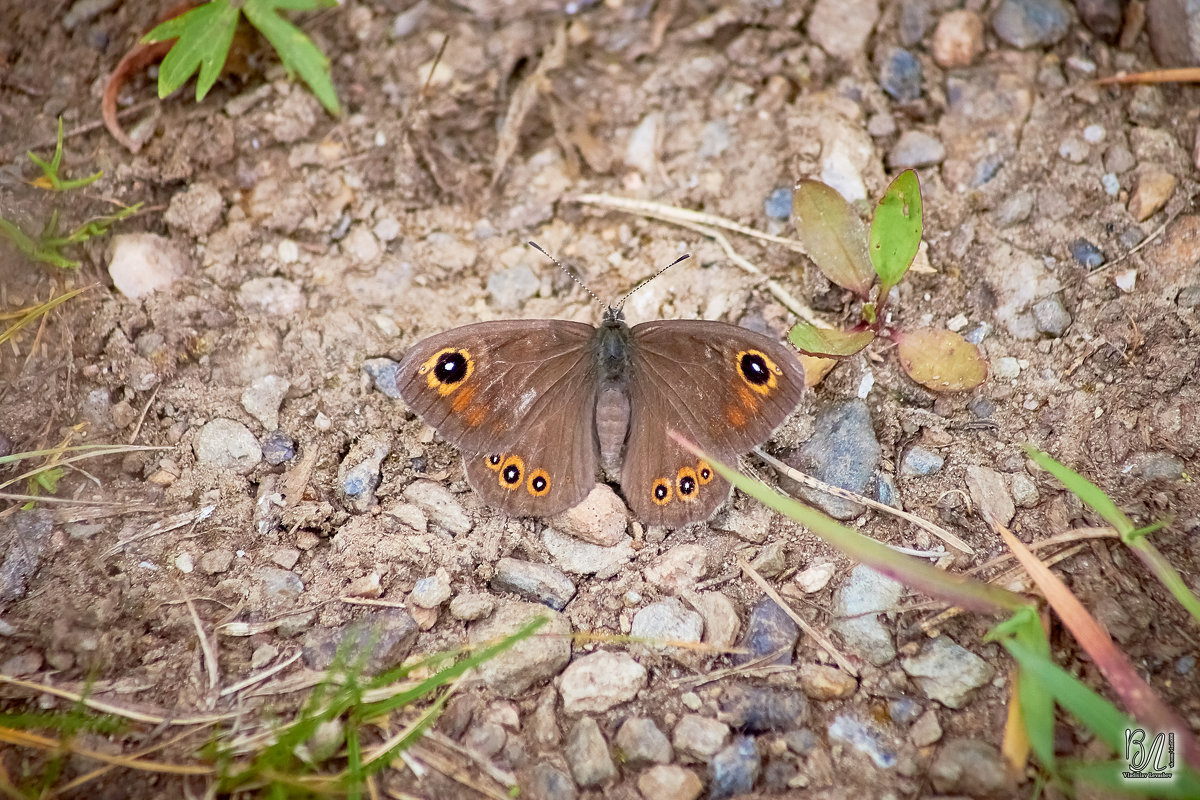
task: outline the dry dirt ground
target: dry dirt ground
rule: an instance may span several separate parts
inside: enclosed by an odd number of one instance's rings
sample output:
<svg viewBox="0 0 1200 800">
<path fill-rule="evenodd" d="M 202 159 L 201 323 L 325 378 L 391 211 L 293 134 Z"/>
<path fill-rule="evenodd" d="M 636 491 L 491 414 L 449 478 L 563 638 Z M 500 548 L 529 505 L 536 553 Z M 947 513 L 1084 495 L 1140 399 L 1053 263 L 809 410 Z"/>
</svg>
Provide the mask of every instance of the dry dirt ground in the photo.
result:
<svg viewBox="0 0 1200 800">
<path fill-rule="evenodd" d="M 1196 591 L 1200 500 L 1191 478 L 1200 455 L 1200 221 L 1192 215 L 1198 109 L 1193 87 L 1095 88 L 1094 76 L 1155 65 L 1143 35 L 1125 50 L 1100 40 L 1072 17 L 1068 33 L 1052 45 L 1018 50 L 994 35 L 969 65 L 945 69 L 932 56 L 937 22 L 951 4 L 883 3 L 873 34 L 847 46 L 840 33 L 815 44 L 809 4 L 622 3 L 573 8 L 569 18 L 552 3 L 351 1 L 301 21 L 330 59 L 345 114 L 335 121 L 252 40 L 239 72 L 225 77 L 202 105 L 185 96 L 143 105 L 124 118 L 154 130 L 134 156 L 94 126 L 67 141 L 68 176 L 104 169 L 88 189 L 56 198 L 66 219 L 111 212 L 113 201 L 146 203 L 117 233 L 155 233 L 148 246 L 172 263 L 171 281 L 157 292 L 131 299 L 108 276 L 107 239 L 80 247 L 77 272 L 56 270 L 21 259 L 10 247 L 0 259 L 0 313 L 88 284 L 94 287 L 0 350 L 0 442 L 11 453 L 70 443 L 133 443 L 161 448 L 77 464 L 57 487 L 68 503 L 0 510 L 0 671 L 172 715 L 238 710 L 258 724 L 303 696 L 287 680 L 321 663 L 312 653 L 264 683 L 269 690 L 218 692 L 371 614 L 405 614 L 398 658 L 456 648 L 516 596 L 493 586 L 499 558 L 555 565 L 541 521 L 508 519 L 481 505 L 464 480 L 456 451 L 390 397 L 362 369 L 368 358 L 399 358 L 421 336 L 480 319 L 554 317 L 596 321 L 598 308 L 552 265 L 522 244 L 531 238 L 577 268 L 600 297 L 621 293 L 684 250 L 697 256 L 637 293 L 629 319 L 716 318 L 780 333 L 796 318 L 715 242 L 696 231 L 579 202 L 581 193 L 655 201 L 726 217 L 769 233 L 793 234 L 764 204 L 774 191 L 817 176 L 876 198 L 903 159 L 902 134 L 920 130 L 941 142 L 920 172 L 930 268 L 902 285 L 896 316 L 980 339 L 993 374 L 979 390 L 935 397 L 902 375 L 886 345 L 838 366 L 807 398 L 769 447 L 798 447 L 814 430 L 814 416 L 855 397 L 862 386 L 880 449 L 900 504 L 948 528 L 976 548 L 951 568 L 966 571 L 1003 551 L 975 511 L 980 489 L 967 479 L 974 467 L 1017 503 L 1011 526 L 1027 541 L 1099 523 L 1046 475 L 1036 471 L 1018 448 L 1030 441 L 1093 479 L 1139 522 L 1168 519 L 1155 541 Z M 685 714 L 714 719 L 731 684 L 807 693 L 810 705 L 796 728 L 766 729 L 752 737 L 763 765 L 755 791 L 820 797 L 1031 796 L 1034 783 L 980 789 L 937 772 L 949 742 L 1002 740 L 1009 661 L 981 637 L 995 618 L 958 616 L 939 628 L 996 672 L 955 709 L 926 696 L 899 664 L 856 660 L 861 677 L 833 699 L 785 670 L 693 682 L 688 678 L 729 667 L 729 655 L 672 657 L 605 643 L 599 649 L 631 653 L 649 677 L 635 697 L 589 714 L 609 746 L 628 717 L 648 717 L 670 738 Z M 623 635 L 641 608 L 677 595 L 722 595 L 735 617 L 705 640 L 743 630 L 762 590 L 735 569 L 734 556 L 783 558 L 769 580 L 838 643 L 830 628 L 835 593 L 850 580 L 851 564 L 797 525 L 759 510 L 745 496 L 711 522 L 676 531 L 646 530 L 631 519 L 627 562 L 597 574 L 571 574 L 577 592 L 561 613 L 571 631 Z M 157 10 L 132 2 L 77 19 L 64 1 L 0 13 L 0 213 L 34 231 L 47 218 L 25 150 L 45 152 L 60 113 L 69 132 L 97 120 L 104 78 Z M 496 686 L 473 682 L 461 694 L 445 734 L 513 774 L 528 797 L 636 797 L 650 767 L 620 759 L 597 787 L 576 771 L 595 756 L 572 751 L 581 713 L 569 713 L 550 675 L 502 702 Z M 1129 554 L 1111 540 L 1086 540 L 1055 568 L 1192 729 L 1200 729 L 1198 629 Z M 852 319 L 850 298 L 837 291 L 800 254 L 730 233 L 733 248 L 833 324 Z M 180 796 L 182 787 L 143 772 L 112 774 L 80 790 L 94 797 Z M 426 769 L 419 780 L 400 763 L 386 774 L 388 790 L 422 797 L 477 797 L 473 788 Z M 897 99 L 880 88 L 892 47 L 915 53 L 924 78 L 915 97 Z M 924 651 L 929 609 L 885 618 L 902 656 Z M 481 605 L 457 614 L 405 602 L 424 577 Z M 873 512 L 859 518 L 860 529 L 890 543 L 929 548 L 937 543 Z M 105 752 L 130 752 L 173 732 L 138 723 L 116 736 L 82 740 Z M 0 710 L 64 710 L 52 695 L 0 686 Z M 1054 628 L 1054 657 L 1103 691 L 1094 666 Z M 870 730 L 893 760 L 830 733 L 846 714 Z M 218 657 L 215 690 L 184 597 L 192 598 Z M 919 475 L 900 469 L 912 446 L 944 456 L 944 466 Z M 347 497 L 347 473 L 363 464 L 380 482 L 372 497 Z M 820 561 L 836 565 L 832 579 L 806 595 L 793 577 Z M 1060 751 L 1085 756 L 1090 736 L 1062 719 Z M 677 744 L 670 762 L 708 783 L 705 756 L 688 755 Z M 152 98 L 150 77 L 137 74 L 122 90 L 123 106 Z M 831 659 L 806 635 L 792 664 L 829 665 Z M 0 759 L 11 777 L 40 761 L 10 747 Z M 206 450 L 201 432 L 214 419 L 233 431 Z M 682 562 L 680 582 L 653 580 L 657 563 Z M 444 749 L 448 763 L 482 776 L 478 760 Z M 444 36 L 450 37 L 423 101 L 417 101 Z M 690 797 L 695 782 L 641 792 Z M 1081 261 L 1093 246 L 1108 264 L 1091 272 Z M 256 625 L 252 636 L 234 636 L 224 622 Z M 93 762 L 67 761 L 67 777 L 82 774 Z M 405 613 L 360 604 L 365 600 L 408 606 Z M 578 660 L 598 648 L 580 641 L 572 652 Z"/>
</svg>

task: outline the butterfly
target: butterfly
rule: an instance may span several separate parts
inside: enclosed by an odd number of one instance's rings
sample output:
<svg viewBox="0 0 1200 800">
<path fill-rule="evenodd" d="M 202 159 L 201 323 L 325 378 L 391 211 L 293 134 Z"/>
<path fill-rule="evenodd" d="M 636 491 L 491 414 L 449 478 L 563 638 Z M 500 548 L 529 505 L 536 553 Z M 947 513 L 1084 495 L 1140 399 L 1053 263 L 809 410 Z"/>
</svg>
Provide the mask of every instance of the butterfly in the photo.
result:
<svg viewBox="0 0 1200 800">
<path fill-rule="evenodd" d="M 638 518 L 647 525 L 677 527 L 706 519 L 728 499 L 731 487 L 712 467 L 677 443 L 667 432 L 675 431 L 714 457 L 728 463 L 765 441 L 799 404 L 804 388 L 804 371 L 790 347 L 762 334 L 719 321 L 657 320 L 630 326 L 623 319 L 622 302 L 607 307 L 598 326 L 573 321 L 546 319 L 478 322 L 449 330 L 419 341 L 404 356 L 396 372 L 398 391 L 409 408 L 463 452 L 467 481 L 487 504 L 516 516 L 551 516 L 579 504 L 597 483 L 597 469 L 617 478 L 625 501 Z"/>
</svg>

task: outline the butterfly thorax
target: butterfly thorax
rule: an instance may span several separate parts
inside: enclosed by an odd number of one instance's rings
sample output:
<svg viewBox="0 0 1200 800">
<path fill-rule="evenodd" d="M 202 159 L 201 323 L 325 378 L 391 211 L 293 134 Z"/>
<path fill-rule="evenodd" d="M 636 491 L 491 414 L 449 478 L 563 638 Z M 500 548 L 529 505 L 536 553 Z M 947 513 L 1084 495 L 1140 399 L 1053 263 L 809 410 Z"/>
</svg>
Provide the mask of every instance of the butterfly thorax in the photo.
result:
<svg viewBox="0 0 1200 800">
<path fill-rule="evenodd" d="M 628 390 L 632 342 L 632 334 L 619 308 L 609 307 L 596 331 L 594 342 L 599 368 L 599 383 L 595 413 L 597 442 L 602 469 L 612 479 L 619 473 L 629 427 L 630 405 Z"/>
</svg>

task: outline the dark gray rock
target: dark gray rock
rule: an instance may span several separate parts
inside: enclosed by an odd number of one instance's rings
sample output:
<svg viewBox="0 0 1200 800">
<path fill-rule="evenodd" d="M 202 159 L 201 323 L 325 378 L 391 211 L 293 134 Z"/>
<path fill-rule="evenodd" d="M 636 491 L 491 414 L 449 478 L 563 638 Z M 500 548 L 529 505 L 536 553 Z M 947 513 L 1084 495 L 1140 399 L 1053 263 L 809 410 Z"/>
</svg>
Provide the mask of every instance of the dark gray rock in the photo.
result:
<svg viewBox="0 0 1200 800">
<path fill-rule="evenodd" d="M 365 672 L 372 674 L 380 672 L 398 664 L 407 656 L 419 633 L 418 625 L 406 611 L 399 609 L 388 609 L 373 612 L 340 628 L 318 627 L 310 629 L 305 637 L 302 651 L 305 664 L 313 670 L 326 670 L 339 656 L 346 664 L 353 665 L 365 661 Z"/>
<path fill-rule="evenodd" d="M 1071 15 L 1068 6 L 1061 0 L 1003 0 L 993 16 L 992 25 L 998 37 L 1012 46 L 1023 49 L 1053 45 L 1062 39 L 1069 30 Z"/>
<path fill-rule="evenodd" d="M 807 697 L 800 691 L 782 688 L 752 687 L 735 684 L 725 689 L 721 696 L 719 703 L 723 715 L 722 719 L 733 728 L 750 733 L 782 731 L 798 728 L 806 722 L 809 710 Z"/>
<path fill-rule="evenodd" d="M 791 664 L 793 656 L 793 650 L 798 639 L 800 631 L 799 627 L 771 598 L 763 596 L 752 611 L 747 626 L 737 647 L 745 652 L 732 655 L 731 660 L 737 666 L 773 653 L 780 652 L 779 657 L 772 663 L 779 664 Z"/>
<path fill-rule="evenodd" d="M 563 609 L 575 594 L 576 590 L 575 584 L 561 571 L 549 565 L 529 562 L 511 558 L 503 558 L 496 564 L 496 571 L 491 581 L 491 587 L 496 590 L 513 592 L 525 599 L 537 602 L 559 611 Z"/>
<path fill-rule="evenodd" d="M 864 401 L 855 399 L 830 405 L 819 413 L 815 421 L 814 434 L 794 456 L 785 459 L 790 465 L 822 481 L 856 493 L 864 493 L 879 464 L 881 451 L 873 429 L 868 408 Z M 844 520 L 851 519 L 862 513 L 863 507 L 857 503 L 804 487 L 793 482 L 783 481 L 786 488 L 798 494 L 804 501 L 817 506 L 834 518 Z"/>
<path fill-rule="evenodd" d="M 730 744 L 715 755 L 709 763 L 709 777 L 710 781 L 709 800 L 723 800 L 752 791 L 761 769 L 761 759 L 753 738 L 743 736 L 735 738 Z"/>
</svg>

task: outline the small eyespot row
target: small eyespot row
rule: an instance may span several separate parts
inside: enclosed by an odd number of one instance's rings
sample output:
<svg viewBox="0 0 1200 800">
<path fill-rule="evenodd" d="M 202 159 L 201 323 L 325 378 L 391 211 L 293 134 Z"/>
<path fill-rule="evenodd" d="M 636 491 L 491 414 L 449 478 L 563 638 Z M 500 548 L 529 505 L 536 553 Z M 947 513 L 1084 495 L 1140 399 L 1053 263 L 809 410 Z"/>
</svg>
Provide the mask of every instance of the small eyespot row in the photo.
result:
<svg viewBox="0 0 1200 800">
<path fill-rule="evenodd" d="M 510 490 L 515 490 L 523 485 L 529 493 L 535 497 L 542 497 L 548 494 L 551 488 L 550 472 L 540 468 L 527 471 L 525 463 L 521 457 L 514 454 L 492 453 L 483 457 L 485 466 L 490 470 L 497 473 L 497 480 L 501 487 Z"/>
<path fill-rule="evenodd" d="M 701 487 L 711 482 L 716 475 L 710 465 L 704 461 L 699 461 L 695 466 L 685 465 L 679 469 L 673 482 L 662 476 L 653 480 L 651 486 L 651 498 L 656 505 L 664 506 L 676 499 L 686 502 L 693 502 L 699 497 Z"/>
<path fill-rule="evenodd" d="M 418 375 L 425 375 L 428 388 L 435 389 L 443 397 L 458 389 L 474 372 L 474 359 L 465 348 L 444 348 L 431 356 L 418 369 Z"/>
</svg>

